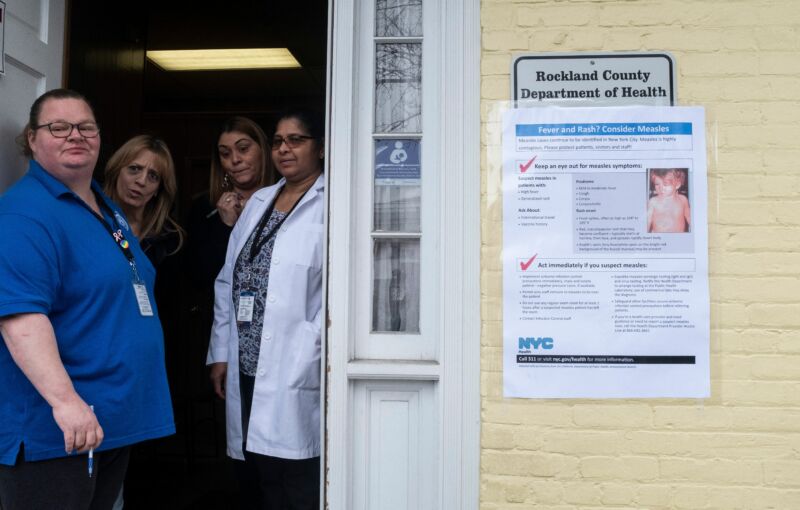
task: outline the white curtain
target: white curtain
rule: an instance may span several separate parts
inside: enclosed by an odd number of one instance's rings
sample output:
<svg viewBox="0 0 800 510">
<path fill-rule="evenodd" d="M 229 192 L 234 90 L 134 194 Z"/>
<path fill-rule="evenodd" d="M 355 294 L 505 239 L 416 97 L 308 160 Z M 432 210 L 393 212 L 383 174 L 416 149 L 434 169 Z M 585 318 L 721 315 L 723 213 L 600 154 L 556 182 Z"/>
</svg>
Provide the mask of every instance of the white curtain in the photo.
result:
<svg viewBox="0 0 800 510">
<path fill-rule="evenodd" d="M 420 291 L 420 275 L 419 271 L 420 249 L 420 239 L 376 239 L 374 246 L 373 315 L 373 332 L 394 332 L 419 333 Z"/>
<path fill-rule="evenodd" d="M 375 185 L 374 209 L 375 213 L 374 222 L 374 231 L 379 232 L 395 232 L 412 233 L 420 231 L 421 195 L 420 185 Z"/>
</svg>

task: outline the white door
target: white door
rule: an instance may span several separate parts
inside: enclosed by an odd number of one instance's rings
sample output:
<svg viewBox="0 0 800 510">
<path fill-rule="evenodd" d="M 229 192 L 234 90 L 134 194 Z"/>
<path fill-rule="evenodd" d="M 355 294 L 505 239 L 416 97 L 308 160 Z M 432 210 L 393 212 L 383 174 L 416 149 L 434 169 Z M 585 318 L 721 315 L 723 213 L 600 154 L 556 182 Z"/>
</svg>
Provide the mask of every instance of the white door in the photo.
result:
<svg viewBox="0 0 800 510">
<path fill-rule="evenodd" d="M 64 55 L 65 0 L 5 0 L 6 8 L 2 18 L 5 29 L 5 74 L 0 77 L 0 194 L 20 177 L 26 168 L 26 161 L 20 156 L 14 140 L 27 122 L 30 106 L 36 98 L 47 90 L 61 86 Z"/>
<path fill-rule="evenodd" d="M 336 0 L 331 4 L 332 20 L 328 193 L 329 225 L 327 308 L 326 503 L 331 510 L 414 510 L 465 509 L 478 508 L 479 408 L 479 261 L 480 247 L 479 224 L 479 0 Z"/>
</svg>

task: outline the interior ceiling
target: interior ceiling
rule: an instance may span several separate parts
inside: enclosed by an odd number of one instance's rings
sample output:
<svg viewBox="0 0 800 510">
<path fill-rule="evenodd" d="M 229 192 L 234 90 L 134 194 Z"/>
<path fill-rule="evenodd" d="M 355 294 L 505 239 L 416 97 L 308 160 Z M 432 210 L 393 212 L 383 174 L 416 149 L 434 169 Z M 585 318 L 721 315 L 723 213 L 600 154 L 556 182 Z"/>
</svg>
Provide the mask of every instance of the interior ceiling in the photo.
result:
<svg viewBox="0 0 800 510">
<path fill-rule="evenodd" d="M 148 2 L 144 37 L 146 50 L 260 47 L 287 47 L 301 64 L 302 69 L 263 70 L 166 72 L 147 60 L 144 70 L 144 111 L 208 111 L 250 109 L 259 104 L 295 103 L 325 96 L 325 83 L 327 30 L 327 0 L 276 1 L 272 0 L 229 0 L 211 4 L 183 1 Z"/>
</svg>

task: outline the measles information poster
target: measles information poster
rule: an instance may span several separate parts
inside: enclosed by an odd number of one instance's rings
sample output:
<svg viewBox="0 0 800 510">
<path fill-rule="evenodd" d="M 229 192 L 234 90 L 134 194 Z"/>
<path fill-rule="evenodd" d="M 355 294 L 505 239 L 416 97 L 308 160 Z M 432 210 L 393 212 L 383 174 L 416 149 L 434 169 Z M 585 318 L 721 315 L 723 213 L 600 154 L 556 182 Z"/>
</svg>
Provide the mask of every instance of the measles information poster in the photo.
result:
<svg viewBox="0 0 800 510">
<path fill-rule="evenodd" d="M 503 214 L 504 396 L 527 398 L 585 398 L 708 397 L 710 393 L 706 149 L 703 107 L 634 107 L 572 108 L 545 107 L 508 110 L 503 117 Z"/>
</svg>

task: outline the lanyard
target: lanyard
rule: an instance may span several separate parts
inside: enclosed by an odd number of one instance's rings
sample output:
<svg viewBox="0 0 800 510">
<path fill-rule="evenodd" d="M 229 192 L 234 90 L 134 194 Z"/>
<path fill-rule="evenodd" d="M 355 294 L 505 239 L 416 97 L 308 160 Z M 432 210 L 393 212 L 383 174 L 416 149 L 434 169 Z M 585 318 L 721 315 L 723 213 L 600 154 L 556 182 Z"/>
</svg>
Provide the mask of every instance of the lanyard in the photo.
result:
<svg viewBox="0 0 800 510">
<path fill-rule="evenodd" d="M 256 232 L 256 236 L 250 250 L 250 264 L 260 252 L 263 247 L 273 236 L 291 214 L 304 197 L 308 191 L 307 189 L 295 202 L 291 208 L 281 220 L 262 238 L 261 235 L 268 221 L 274 210 L 274 206 L 285 187 L 281 187 L 278 191 L 275 197 L 259 222 Z"/>
<path fill-rule="evenodd" d="M 135 282 L 141 281 L 136 268 L 135 258 L 130 248 L 130 244 L 125 237 L 112 209 L 108 205 L 99 193 L 93 188 L 91 188 L 100 209 L 111 217 L 114 225 L 113 227 L 107 222 L 103 216 L 95 211 L 84 201 L 80 200 L 82 204 L 106 229 L 122 252 L 131 267 Z"/>
</svg>

